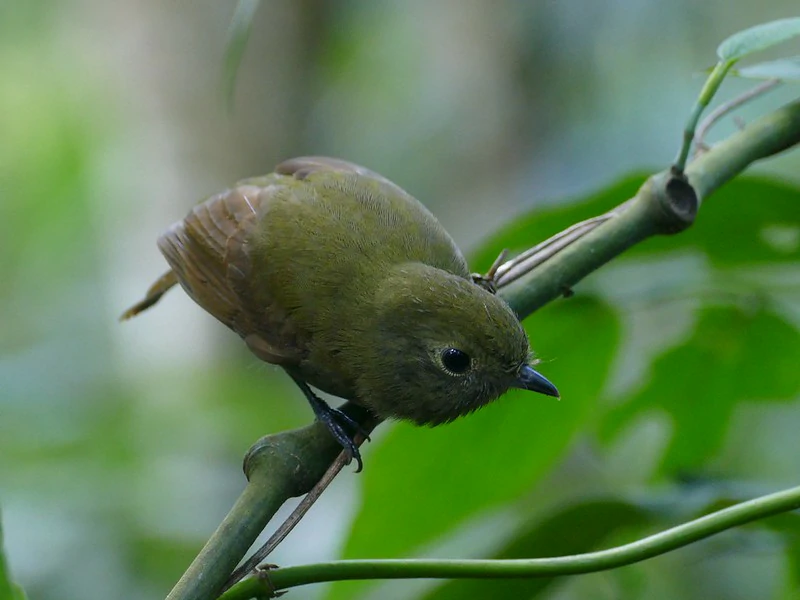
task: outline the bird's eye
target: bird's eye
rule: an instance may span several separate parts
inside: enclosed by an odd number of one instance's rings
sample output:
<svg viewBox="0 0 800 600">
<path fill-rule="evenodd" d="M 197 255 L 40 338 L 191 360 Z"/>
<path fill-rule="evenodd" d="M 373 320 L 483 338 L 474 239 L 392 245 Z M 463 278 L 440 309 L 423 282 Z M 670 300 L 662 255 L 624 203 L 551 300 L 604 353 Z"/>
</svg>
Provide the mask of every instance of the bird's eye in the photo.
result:
<svg viewBox="0 0 800 600">
<path fill-rule="evenodd" d="M 442 364 L 446 370 L 453 374 L 460 375 L 466 373 L 469 369 L 471 365 L 471 358 L 464 352 L 455 348 L 448 348 L 442 351 L 441 358 Z"/>
</svg>

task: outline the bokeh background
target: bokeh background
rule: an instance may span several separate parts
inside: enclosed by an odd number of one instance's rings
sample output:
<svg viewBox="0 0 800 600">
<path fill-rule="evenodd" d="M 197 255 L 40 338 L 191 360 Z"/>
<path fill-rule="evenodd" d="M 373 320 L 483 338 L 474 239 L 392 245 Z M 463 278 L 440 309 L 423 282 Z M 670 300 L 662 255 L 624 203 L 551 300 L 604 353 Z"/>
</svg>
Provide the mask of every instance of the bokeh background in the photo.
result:
<svg viewBox="0 0 800 600">
<path fill-rule="evenodd" d="M 327 154 L 359 162 L 399 183 L 430 206 L 479 268 L 486 268 L 497 248 L 529 246 L 570 223 L 624 200 L 637 184 L 629 175 L 664 168 L 676 153 L 682 126 L 719 41 L 738 29 L 798 12 L 794 0 L 683 0 L 359 2 L 264 0 L 255 16 L 232 104 L 225 102 L 223 60 L 234 1 L 2 0 L 0 11 L 0 500 L 10 570 L 33 599 L 163 598 L 226 512 L 244 486 L 240 458 L 258 436 L 308 423 L 312 413 L 285 376 L 248 355 L 240 341 L 176 290 L 143 317 L 121 325 L 116 319 L 166 269 L 154 239 L 195 202 L 293 155 Z M 752 170 L 772 179 L 734 185 L 702 209 L 696 232 L 652 243 L 592 275 L 573 298 L 542 310 L 526 322 L 545 371 L 565 393 L 561 404 L 518 394 L 448 428 L 424 430 L 403 425 L 383 426 L 365 450 L 365 473 L 345 472 L 271 559 L 282 565 L 342 557 L 550 555 L 607 546 L 677 523 L 712 506 L 797 484 L 800 366 L 800 152 L 795 152 Z M 795 598 L 798 579 L 797 524 L 789 519 L 738 531 L 638 566 L 556 582 L 336 584 L 292 590 L 292 598 Z M 746 120 L 797 95 L 799 87 L 787 86 L 741 112 Z M 728 97 L 752 84 L 733 80 L 722 91 Z M 729 120 L 715 132 L 718 138 L 734 130 Z M 495 233 L 512 220 L 526 227 Z"/>
</svg>

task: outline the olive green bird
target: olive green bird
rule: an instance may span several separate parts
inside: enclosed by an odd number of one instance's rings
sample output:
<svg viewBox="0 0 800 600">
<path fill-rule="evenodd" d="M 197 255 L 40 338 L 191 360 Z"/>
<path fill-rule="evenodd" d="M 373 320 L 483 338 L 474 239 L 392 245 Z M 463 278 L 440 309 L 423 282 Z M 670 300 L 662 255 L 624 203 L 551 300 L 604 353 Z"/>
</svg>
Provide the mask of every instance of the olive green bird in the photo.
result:
<svg viewBox="0 0 800 600">
<path fill-rule="evenodd" d="M 177 282 L 195 302 L 242 337 L 251 351 L 262 360 L 282 367 L 302 390 L 315 413 L 361 468 L 361 457 L 351 435 L 359 427 L 347 415 L 329 406 L 312 391 L 311 386 L 362 405 L 381 419 L 405 419 L 420 425 L 440 425 L 480 408 L 515 387 L 558 397 L 556 387 L 531 367 L 531 355 L 525 331 L 507 303 L 473 281 L 465 260 L 449 234 L 423 205 L 389 180 L 354 164 L 330 158 L 308 157 L 285 160 L 270 175 L 245 180 L 200 204 L 159 238 L 158 247 L 172 268 L 148 290 L 146 298 L 122 315 L 125 320 L 153 305 Z"/>
</svg>

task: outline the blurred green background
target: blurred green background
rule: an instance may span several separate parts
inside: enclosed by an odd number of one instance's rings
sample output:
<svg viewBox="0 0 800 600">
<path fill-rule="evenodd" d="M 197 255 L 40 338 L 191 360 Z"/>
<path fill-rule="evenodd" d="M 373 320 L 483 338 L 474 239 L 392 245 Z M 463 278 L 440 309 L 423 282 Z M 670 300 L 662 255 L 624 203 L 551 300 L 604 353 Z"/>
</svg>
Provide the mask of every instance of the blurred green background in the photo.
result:
<svg viewBox="0 0 800 600">
<path fill-rule="evenodd" d="M 5 0 L 0 4 L 0 490 L 6 550 L 11 570 L 33 599 L 163 598 L 244 487 L 240 457 L 263 434 L 308 423 L 312 414 L 288 378 L 249 355 L 239 340 L 177 290 L 141 318 L 119 325 L 117 318 L 166 267 L 155 246 L 155 238 L 196 201 L 296 154 L 328 154 L 361 163 L 399 183 L 431 207 L 469 255 L 474 269 L 485 269 L 501 247 L 519 250 L 629 197 L 641 179 L 629 173 L 661 169 L 673 158 L 685 119 L 719 41 L 736 30 L 797 12 L 794 0 L 753 3 L 748 0 L 682 0 L 358 2 L 264 0 L 255 18 L 230 111 L 226 106 L 221 69 L 234 2 L 197 2 Z M 728 502 L 797 484 L 800 370 L 800 151 L 753 169 L 761 178 L 733 183 L 703 206 L 696 228 L 678 237 L 651 241 L 586 279 L 569 301 L 557 301 L 525 321 L 545 372 L 563 391 L 561 403 L 515 393 L 475 416 L 436 430 L 384 425 L 365 450 L 365 473 L 344 473 L 272 557 L 280 565 L 346 557 L 443 556 L 543 556 L 587 550 L 637 538 Z M 313 586 L 292 591 L 292 598 L 795 598 L 800 570 L 800 526 L 792 514 L 722 536 L 638 566 L 551 582 L 409 582 Z M 742 111 L 746 120 L 798 95 L 798 86 L 788 86 Z M 729 97 L 752 84 L 731 80 L 722 90 Z M 715 134 L 732 132 L 730 119 Z"/>
</svg>

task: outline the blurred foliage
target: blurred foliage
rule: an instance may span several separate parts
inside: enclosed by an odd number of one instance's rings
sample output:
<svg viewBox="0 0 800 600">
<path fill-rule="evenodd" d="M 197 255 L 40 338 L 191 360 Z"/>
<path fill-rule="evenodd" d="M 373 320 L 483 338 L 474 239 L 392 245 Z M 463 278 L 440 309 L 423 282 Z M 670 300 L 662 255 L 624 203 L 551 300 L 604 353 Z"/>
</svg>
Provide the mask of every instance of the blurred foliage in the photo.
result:
<svg viewBox="0 0 800 600">
<path fill-rule="evenodd" d="M 8 568 L 3 545 L 2 524 L 0 521 L 0 600 L 25 600 L 25 595 L 21 588 L 12 582 Z"/>
<path fill-rule="evenodd" d="M 233 5 L 210 0 L 191 3 L 16 0 L 0 3 L 0 475 L 0 492 L 9 569 L 33 598 L 162 598 L 224 515 L 242 487 L 241 457 L 256 437 L 306 423 L 312 416 L 289 380 L 247 354 L 237 339 L 175 291 L 152 312 L 123 327 L 115 319 L 164 269 L 153 240 L 195 201 L 295 153 L 329 153 L 362 163 L 402 184 L 428 204 L 470 253 L 473 270 L 485 270 L 503 247 L 518 251 L 577 221 L 603 212 L 634 194 L 643 176 L 621 177 L 628 170 L 667 164 L 699 83 L 690 74 L 709 62 L 717 42 L 731 32 L 797 7 L 788 0 L 768 6 L 746 2 L 492 3 L 456 0 L 440 3 L 262 1 L 242 59 L 233 111 L 227 118 L 219 77 Z M 708 199 L 690 231 L 641 244 L 576 287 L 576 297 L 550 304 L 525 322 L 543 370 L 564 391 L 561 402 L 514 393 L 470 418 L 436 429 L 383 425 L 366 449 L 364 475 L 343 474 L 272 558 L 282 564 L 355 556 L 529 556 L 584 551 L 634 539 L 722 504 L 796 483 L 800 457 L 797 451 L 800 305 L 800 203 L 797 151 L 765 165 L 773 174 L 738 179 Z M 545 582 L 345 583 L 292 590 L 292 597 L 455 598 L 793 598 L 800 578 L 797 515 L 784 515 L 658 559 L 609 573 Z M 781 102 L 781 92 L 745 112 Z"/>
</svg>

